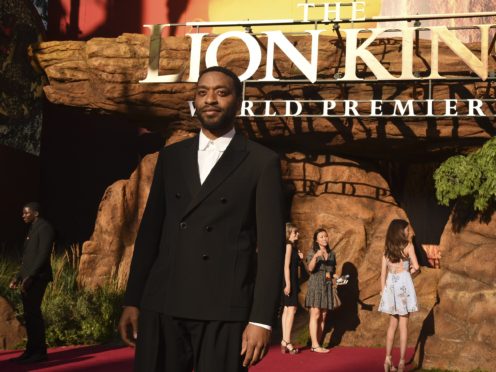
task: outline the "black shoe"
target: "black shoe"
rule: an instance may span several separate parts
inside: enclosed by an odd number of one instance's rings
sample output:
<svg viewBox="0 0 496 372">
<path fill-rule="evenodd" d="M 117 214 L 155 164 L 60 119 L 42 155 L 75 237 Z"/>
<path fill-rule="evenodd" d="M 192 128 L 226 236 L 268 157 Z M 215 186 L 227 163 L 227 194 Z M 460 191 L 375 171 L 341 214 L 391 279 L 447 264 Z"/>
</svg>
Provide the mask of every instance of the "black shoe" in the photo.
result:
<svg viewBox="0 0 496 372">
<path fill-rule="evenodd" d="M 47 360 L 47 354 L 45 353 L 35 353 L 37 354 L 33 354 L 26 358 L 18 362 L 20 364 L 29 364 L 42 362 Z"/>
<path fill-rule="evenodd" d="M 24 351 L 20 356 L 13 358 L 9 359 L 10 362 L 19 362 L 27 359 L 32 355 Z"/>
</svg>

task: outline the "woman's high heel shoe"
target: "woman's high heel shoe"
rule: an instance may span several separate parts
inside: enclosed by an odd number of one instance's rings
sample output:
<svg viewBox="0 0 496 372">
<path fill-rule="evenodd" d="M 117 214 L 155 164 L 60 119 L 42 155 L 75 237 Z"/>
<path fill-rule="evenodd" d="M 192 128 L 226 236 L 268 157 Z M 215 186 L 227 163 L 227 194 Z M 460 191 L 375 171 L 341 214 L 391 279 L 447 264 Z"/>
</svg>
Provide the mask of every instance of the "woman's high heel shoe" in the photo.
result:
<svg viewBox="0 0 496 372">
<path fill-rule="evenodd" d="M 299 353 L 299 350 L 292 345 L 291 342 L 288 342 L 284 340 L 282 340 L 281 343 L 281 353 L 284 354 L 288 353 L 289 354 L 294 354 L 292 355 Z"/>
<path fill-rule="evenodd" d="M 392 372 L 396 371 L 396 369 L 392 364 L 391 356 L 389 355 L 390 356 L 386 356 L 384 363 L 384 371 L 387 372 Z"/>
<path fill-rule="evenodd" d="M 404 359 L 400 359 L 398 366 L 397 372 L 404 372 L 405 370 L 405 363 Z"/>
</svg>

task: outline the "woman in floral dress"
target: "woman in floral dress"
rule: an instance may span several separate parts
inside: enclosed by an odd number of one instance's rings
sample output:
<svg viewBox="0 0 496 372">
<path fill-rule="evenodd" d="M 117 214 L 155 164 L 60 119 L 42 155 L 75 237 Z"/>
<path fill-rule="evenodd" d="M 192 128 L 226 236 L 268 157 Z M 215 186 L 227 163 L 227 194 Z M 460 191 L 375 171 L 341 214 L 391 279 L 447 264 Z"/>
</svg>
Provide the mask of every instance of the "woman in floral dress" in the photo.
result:
<svg viewBox="0 0 496 372">
<path fill-rule="evenodd" d="M 420 269 L 415 253 L 414 247 L 409 238 L 409 225 L 407 221 L 399 219 L 395 219 L 390 224 L 386 236 L 385 251 L 382 258 L 381 281 L 381 300 L 378 310 L 390 315 L 390 320 L 387 332 L 386 345 L 386 356 L 384 364 L 384 368 L 386 372 L 397 370 L 393 366 L 391 358 L 391 353 L 396 331 L 399 325 L 400 341 L 400 360 L 398 366 L 398 371 L 401 372 L 405 369 L 405 363 L 404 359 L 406 350 L 409 314 L 418 311 L 418 307 L 416 294 L 411 274 Z"/>
</svg>

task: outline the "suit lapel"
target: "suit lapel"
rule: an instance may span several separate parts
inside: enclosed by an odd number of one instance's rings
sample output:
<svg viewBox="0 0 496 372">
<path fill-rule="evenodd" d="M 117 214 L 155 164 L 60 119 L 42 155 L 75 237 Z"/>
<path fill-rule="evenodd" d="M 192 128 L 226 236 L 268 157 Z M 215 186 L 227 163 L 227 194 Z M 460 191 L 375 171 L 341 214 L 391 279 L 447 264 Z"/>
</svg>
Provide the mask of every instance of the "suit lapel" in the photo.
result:
<svg viewBox="0 0 496 372">
<path fill-rule="evenodd" d="M 185 180 L 190 192 L 193 196 L 197 195 L 201 187 L 198 164 L 198 151 L 199 137 L 197 136 L 191 141 L 190 145 L 182 158 L 183 165 L 181 168 L 184 174 Z"/>
<path fill-rule="evenodd" d="M 197 194 L 193 194 L 193 198 L 183 213 L 183 218 L 187 215 L 224 181 L 237 167 L 244 159 L 248 153 L 246 147 L 246 140 L 242 135 L 236 134 L 222 156 L 215 165 L 200 188 Z M 196 165 L 195 169 L 197 178 L 199 184 L 199 175 L 197 159 L 197 152 L 194 152 L 196 161 Z"/>
</svg>

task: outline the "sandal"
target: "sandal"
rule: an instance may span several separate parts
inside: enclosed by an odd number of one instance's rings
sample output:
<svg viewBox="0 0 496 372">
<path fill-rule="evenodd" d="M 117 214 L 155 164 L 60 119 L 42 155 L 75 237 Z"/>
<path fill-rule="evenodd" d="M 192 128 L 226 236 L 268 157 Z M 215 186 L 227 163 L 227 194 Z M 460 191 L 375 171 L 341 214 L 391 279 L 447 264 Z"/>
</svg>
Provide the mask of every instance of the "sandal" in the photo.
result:
<svg viewBox="0 0 496 372">
<path fill-rule="evenodd" d="M 310 351 L 312 352 L 321 353 L 329 353 L 330 350 L 323 347 L 319 345 L 320 346 L 315 347 L 311 347 Z"/>
<path fill-rule="evenodd" d="M 397 371 L 395 367 L 393 366 L 391 358 L 391 355 L 387 356 L 386 357 L 384 363 L 384 371 L 387 372 L 393 372 Z"/>
<path fill-rule="evenodd" d="M 291 342 L 288 342 L 284 340 L 282 340 L 281 343 L 281 353 L 284 354 L 288 353 L 293 355 L 299 353 L 299 350 L 292 345 Z"/>
</svg>

